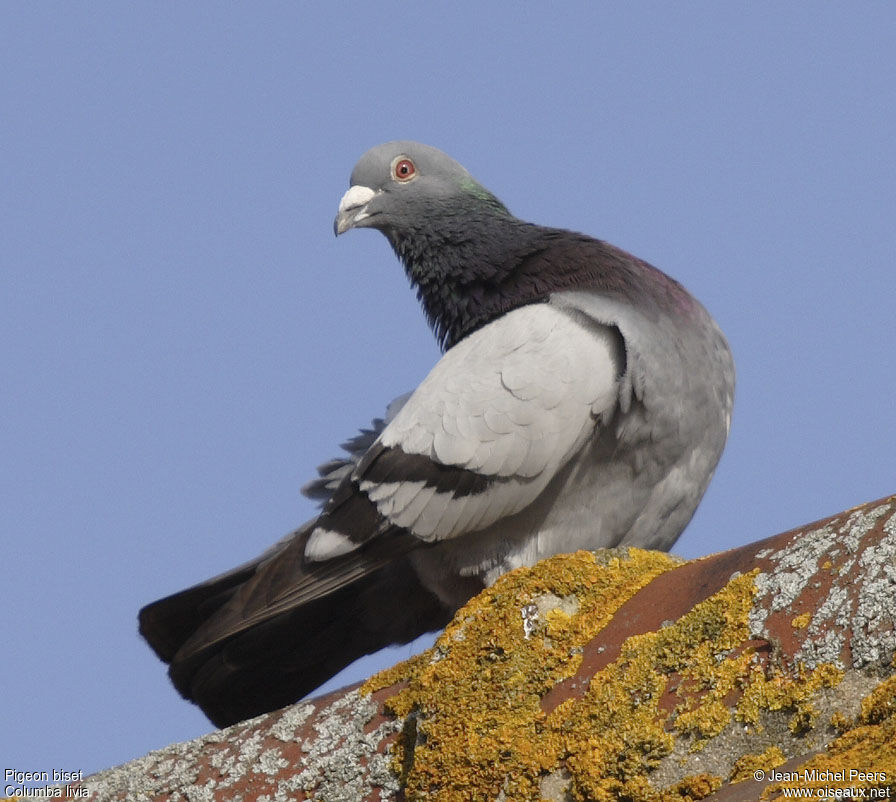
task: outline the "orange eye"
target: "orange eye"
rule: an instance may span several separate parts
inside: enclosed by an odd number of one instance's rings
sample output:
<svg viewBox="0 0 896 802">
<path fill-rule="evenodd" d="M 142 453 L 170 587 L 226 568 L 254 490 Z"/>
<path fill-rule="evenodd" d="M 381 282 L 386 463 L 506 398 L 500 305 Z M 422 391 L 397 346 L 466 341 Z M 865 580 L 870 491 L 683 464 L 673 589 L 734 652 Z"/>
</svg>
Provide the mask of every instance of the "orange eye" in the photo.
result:
<svg viewBox="0 0 896 802">
<path fill-rule="evenodd" d="M 392 170 L 393 176 L 396 180 L 403 182 L 407 181 L 414 177 L 416 173 L 416 168 L 414 164 L 409 158 L 404 157 L 398 159 L 393 166 Z"/>
</svg>

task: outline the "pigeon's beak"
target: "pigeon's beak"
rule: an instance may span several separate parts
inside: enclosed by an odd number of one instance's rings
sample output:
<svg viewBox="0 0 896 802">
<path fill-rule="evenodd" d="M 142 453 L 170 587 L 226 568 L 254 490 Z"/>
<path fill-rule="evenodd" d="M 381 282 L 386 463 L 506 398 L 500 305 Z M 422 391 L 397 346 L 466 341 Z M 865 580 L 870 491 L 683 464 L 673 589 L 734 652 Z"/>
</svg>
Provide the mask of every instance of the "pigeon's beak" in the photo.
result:
<svg viewBox="0 0 896 802">
<path fill-rule="evenodd" d="M 334 222 L 334 231 L 337 236 L 358 225 L 366 218 L 370 216 L 366 210 L 367 205 L 377 193 L 366 186 L 354 185 L 349 188 L 340 201 L 337 215 Z"/>
</svg>

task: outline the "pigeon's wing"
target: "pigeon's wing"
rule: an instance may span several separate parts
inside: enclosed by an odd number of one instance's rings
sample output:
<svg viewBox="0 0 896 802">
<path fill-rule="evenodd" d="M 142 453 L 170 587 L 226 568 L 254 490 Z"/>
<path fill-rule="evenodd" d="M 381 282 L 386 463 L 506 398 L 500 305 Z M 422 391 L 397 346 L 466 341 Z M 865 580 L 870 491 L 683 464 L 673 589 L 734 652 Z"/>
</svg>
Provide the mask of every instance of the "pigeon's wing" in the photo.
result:
<svg viewBox="0 0 896 802">
<path fill-rule="evenodd" d="M 320 563 L 350 552 L 395 526 L 421 541 L 433 542 L 480 530 L 530 505 L 557 473 L 617 408 L 621 376 L 625 365 L 624 346 L 618 331 L 571 308 L 560 309 L 550 304 L 535 304 L 512 311 L 478 330 L 449 350 L 391 421 L 341 488 L 333 495 L 308 542 L 306 557 Z"/>
</svg>

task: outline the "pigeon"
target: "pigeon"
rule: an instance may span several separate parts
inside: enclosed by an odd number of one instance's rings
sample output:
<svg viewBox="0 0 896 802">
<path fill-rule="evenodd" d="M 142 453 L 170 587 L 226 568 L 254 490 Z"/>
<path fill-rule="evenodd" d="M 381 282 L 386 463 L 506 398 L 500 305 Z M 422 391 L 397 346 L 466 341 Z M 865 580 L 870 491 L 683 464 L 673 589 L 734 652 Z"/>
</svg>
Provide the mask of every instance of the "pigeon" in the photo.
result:
<svg viewBox="0 0 896 802">
<path fill-rule="evenodd" d="M 507 571 L 561 552 L 622 546 L 669 550 L 690 520 L 709 483 L 727 439 L 733 403 L 734 364 L 725 336 L 704 307 L 677 282 L 651 265 L 598 238 L 521 221 L 462 166 L 438 149 L 410 141 L 396 141 L 373 147 L 357 162 L 335 218 L 335 234 L 368 227 L 384 233 L 406 272 L 444 354 L 416 390 L 392 403 L 385 416 L 344 445 L 344 455 L 322 466 L 304 493 L 321 502 L 321 513 L 253 560 L 211 580 L 145 606 L 139 614 L 140 632 L 163 661 L 177 690 L 220 727 L 299 701 L 356 658 L 444 627 L 456 610 Z"/>
</svg>

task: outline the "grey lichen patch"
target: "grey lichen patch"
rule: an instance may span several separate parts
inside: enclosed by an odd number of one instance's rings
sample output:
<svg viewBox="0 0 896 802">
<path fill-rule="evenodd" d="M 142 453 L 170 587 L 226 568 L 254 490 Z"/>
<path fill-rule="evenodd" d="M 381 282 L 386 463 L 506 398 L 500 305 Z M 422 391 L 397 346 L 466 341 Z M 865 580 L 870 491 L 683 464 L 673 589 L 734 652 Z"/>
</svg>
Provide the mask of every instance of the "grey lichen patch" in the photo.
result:
<svg viewBox="0 0 896 802">
<path fill-rule="evenodd" d="M 245 763 L 228 748 L 232 743 L 240 747 L 243 733 L 251 729 L 252 722 L 244 722 L 220 732 L 216 732 L 189 742 L 176 744 L 150 753 L 141 758 L 86 778 L 84 785 L 96 800 L 125 799 L 136 802 L 146 802 L 160 795 L 169 794 L 170 801 L 212 799 L 216 787 L 231 784 L 245 772 Z M 218 782 L 209 781 L 202 785 L 197 785 L 203 755 L 214 750 L 217 745 L 222 750 L 219 767 L 220 778 Z M 217 754 L 212 756 L 212 762 L 217 758 Z M 227 759 L 228 752 L 233 758 Z"/>
<path fill-rule="evenodd" d="M 849 552 L 854 554 L 859 550 L 862 540 L 875 526 L 878 519 L 891 510 L 891 504 L 883 504 L 864 512 L 860 509 L 853 511 L 849 516 L 845 525 L 840 531 L 843 543 Z"/>
<path fill-rule="evenodd" d="M 865 550 L 858 559 L 862 575 L 862 586 L 857 602 L 852 624 L 854 636 L 852 645 L 854 665 L 889 662 L 896 650 L 896 632 L 892 600 L 896 594 L 896 512 L 889 517 L 884 526 L 884 537 L 875 548 Z"/>
<path fill-rule="evenodd" d="M 223 775 L 219 784 L 224 788 L 240 782 L 253 767 L 262 749 L 263 739 L 258 730 L 250 733 L 247 737 L 234 739 L 233 743 L 240 747 L 235 752 L 229 751 L 222 752 L 212 756 L 209 762 L 215 767 L 221 769 Z"/>
<path fill-rule="evenodd" d="M 841 664 L 841 654 L 844 643 L 845 633 L 850 624 L 852 605 L 851 595 L 847 589 L 835 583 L 830 589 L 827 596 L 815 612 L 806 631 L 807 637 L 795 657 L 811 668 L 823 663 Z"/>
<path fill-rule="evenodd" d="M 774 567 L 756 577 L 757 597 L 750 615 L 750 629 L 755 636 L 768 637 L 765 627 L 769 614 L 789 609 L 809 589 L 824 587 L 818 577 L 825 576 L 827 588 L 825 597 L 815 604 L 801 649 L 793 657 L 810 668 L 827 663 L 839 664 L 844 647 L 848 642 L 854 667 L 887 664 L 896 649 L 896 638 L 891 600 L 896 592 L 896 513 L 891 501 L 868 510 L 858 509 L 849 514 L 843 522 L 833 521 L 818 529 L 800 534 L 787 546 L 778 550 L 766 550 L 759 556 L 770 561 Z M 886 514 L 890 516 L 883 526 L 883 538 L 871 546 L 864 541 Z M 832 562 L 842 555 L 838 566 Z M 862 579 L 857 585 L 856 574 Z"/>
<path fill-rule="evenodd" d="M 314 712 L 315 708 L 312 704 L 297 704 L 285 709 L 282 716 L 269 730 L 269 735 L 283 742 L 293 742 L 297 740 L 301 729 L 310 715 Z"/>
<path fill-rule="evenodd" d="M 896 536 L 896 511 L 884 524 L 882 528 L 886 535 L 891 536 Z"/>
<path fill-rule="evenodd" d="M 189 802 L 214 802 L 215 786 L 212 781 L 208 781 L 205 785 L 199 786 L 189 787 L 182 789 L 184 798 Z M 180 794 L 171 797 L 172 800 L 180 796 Z"/>
<path fill-rule="evenodd" d="M 172 802 L 203 802 L 214 799 L 224 788 L 228 798 L 237 799 L 240 795 L 234 791 L 253 776 L 263 776 L 268 783 L 287 772 L 291 764 L 271 742 L 297 743 L 302 725 L 314 710 L 314 705 L 306 704 L 288 708 L 268 731 L 265 727 L 267 715 L 243 722 L 186 743 L 175 744 L 131 762 L 87 778 L 84 784 L 95 800 L 124 800 L 142 802 L 163 797 Z M 286 786 L 295 784 L 291 778 L 281 781 L 271 800 L 294 798 Z M 213 778 L 207 779 L 209 768 L 213 769 Z"/>
<path fill-rule="evenodd" d="M 750 625 L 753 633 L 760 633 L 770 612 L 786 609 L 799 597 L 817 571 L 819 559 L 823 556 L 827 556 L 836 541 L 837 533 L 831 524 L 798 537 L 787 547 L 774 551 L 763 552 L 762 556 L 771 560 L 775 565 L 775 569 L 757 576 L 755 582 L 757 590 L 756 603 L 750 615 Z"/>
<path fill-rule="evenodd" d="M 275 776 L 290 765 L 289 762 L 282 757 L 279 749 L 271 748 L 261 753 L 254 767 L 254 771 L 271 776 Z"/>
<path fill-rule="evenodd" d="M 400 730 L 402 722 L 395 720 L 385 721 L 370 732 L 365 733 L 365 726 L 377 713 L 377 705 L 369 698 L 353 690 L 320 711 L 313 725 L 315 736 L 306 740 L 302 747 L 305 757 L 303 770 L 295 776 L 295 787 L 304 791 L 312 798 L 336 802 L 354 802 L 364 797 L 371 785 L 380 786 L 380 800 L 393 800 L 400 787 L 390 767 L 391 755 L 387 749 L 383 755 L 378 750 L 384 739 Z"/>
</svg>

